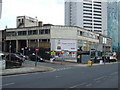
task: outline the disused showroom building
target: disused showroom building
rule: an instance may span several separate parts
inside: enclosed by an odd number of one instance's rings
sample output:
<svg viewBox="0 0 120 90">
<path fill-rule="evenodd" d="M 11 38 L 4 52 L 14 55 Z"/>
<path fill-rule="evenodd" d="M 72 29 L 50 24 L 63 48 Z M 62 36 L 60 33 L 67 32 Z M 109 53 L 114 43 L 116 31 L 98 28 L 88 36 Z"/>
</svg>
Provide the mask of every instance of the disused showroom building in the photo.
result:
<svg viewBox="0 0 120 90">
<path fill-rule="evenodd" d="M 22 52 L 23 49 L 28 49 L 28 51 L 32 50 L 32 48 L 34 52 L 35 50 L 35 48 L 39 48 L 39 52 L 43 53 L 42 54 L 46 52 L 52 52 L 52 56 L 53 55 L 60 57 L 61 56 L 61 52 L 64 52 L 64 54 L 62 54 L 62 58 L 63 57 L 67 60 L 71 60 L 76 62 L 77 60 L 77 56 L 78 52 L 85 53 L 83 52 L 97 51 L 104 52 L 102 51 L 110 52 L 112 51 L 111 46 L 111 38 L 109 38 L 105 36 L 92 32 L 88 31 L 78 27 L 67 26 L 49 25 L 51 24 L 44 25 L 40 24 L 36 26 L 27 27 L 9 28 L 5 29 L 6 33 L 6 38 L 4 46 L 4 51 L 7 52 Z"/>
</svg>

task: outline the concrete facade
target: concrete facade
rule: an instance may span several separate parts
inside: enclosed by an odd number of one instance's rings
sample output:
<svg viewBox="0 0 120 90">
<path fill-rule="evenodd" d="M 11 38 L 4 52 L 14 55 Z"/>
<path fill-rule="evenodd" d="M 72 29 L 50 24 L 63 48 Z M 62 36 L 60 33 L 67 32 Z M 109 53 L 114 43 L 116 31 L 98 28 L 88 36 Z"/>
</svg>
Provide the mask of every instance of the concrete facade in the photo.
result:
<svg viewBox="0 0 120 90">
<path fill-rule="evenodd" d="M 2 50 L 2 30 L 0 30 L 0 53 Z"/>
<path fill-rule="evenodd" d="M 38 22 L 37 18 L 34 18 L 26 16 L 18 16 L 16 20 L 16 25 L 17 23 L 16 27 L 18 28 L 23 27 L 25 27 L 38 26 Z"/>
<path fill-rule="evenodd" d="M 32 27 L 16 28 L 12 28 L 6 29 L 6 41 L 5 46 L 6 52 L 9 52 L 9 46 L 11 41 L 11 44 L 12 48 L 11 48 L 13 52 L 16 52 L 21 51 L 22 48 L 42 48 L 50 49 L 50 51 L 55 51 L 58 56 L 63 50 L 64 50 L 66 57 L 64 58 L 70 58 L 76 60 L 78 50 L 82 52 L 89 52 L 92 48 L 92 50 L 97 51 L 103 52 L 103 48 L 105 46 L 106 49 L 104 49 L 107 52 L 111 52 L 111 44 L 112 43 L 107 42 L 108 38 L 110 41 L 111 42 L 111 39 L 105 36 L 102 36 L 99 34 L 85 30 L 81 28 L 72 26 L 71 27 L 67 26 L 41 26 L 43 27 L 36 26 L 38 27 L 34 26 L 36 27 Z M 103 37 L 106 38 L 106 41 L 105 45 L 103 47 Z"/>
<path fill-rule="evenodd" d="M 2 0 L 0 0 L 0 17 L 1 19 L 2 7 Z"/>
</svg>

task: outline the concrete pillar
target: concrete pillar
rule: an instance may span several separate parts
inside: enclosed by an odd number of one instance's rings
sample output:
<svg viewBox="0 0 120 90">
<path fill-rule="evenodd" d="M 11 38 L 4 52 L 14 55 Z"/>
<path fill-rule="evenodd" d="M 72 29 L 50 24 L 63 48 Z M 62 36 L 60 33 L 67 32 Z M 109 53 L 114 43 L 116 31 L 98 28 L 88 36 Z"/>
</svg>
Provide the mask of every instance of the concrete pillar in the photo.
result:
<svg viewBox="0 0 120 90">
<path fill-rule="evenodd" d="M 39 47 L 39 39 L 37 39 L 38 45 L 38 49 Z"/>
<path fill-rule="evenodd" d="M 18 40 L 16 40 L 16 52 L 18 52 Z"/>
<path fill-rule="evenodd" d="M 29 46 L 29 40 L 26 40 L 26 44 L 28 48 Z"/>
</svg>

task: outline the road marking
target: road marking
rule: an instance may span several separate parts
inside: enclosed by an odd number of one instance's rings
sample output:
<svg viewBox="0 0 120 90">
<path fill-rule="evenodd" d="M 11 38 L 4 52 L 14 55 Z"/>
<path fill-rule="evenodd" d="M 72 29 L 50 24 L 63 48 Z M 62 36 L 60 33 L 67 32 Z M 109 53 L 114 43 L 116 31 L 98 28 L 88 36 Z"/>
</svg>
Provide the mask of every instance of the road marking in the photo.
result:
<svg viewBox="0 0 120 90">
<path fill-rule="evenodd" d="M 88 87 L 88 86 L 92 86 L 91 82 L 90 84 L 85 85 Z"/>
<path fill-rule="evenodd" d="M 15 84 L 16 83 L 10 83 L 1 85 L 0 86 L 7 86 Z"/>
<path fill-rule="evenodd" d="M 100 77 L 96 79 L 93 79 L 96 81 L 104 78 L 104 76 L 103 76 L 101 77 Z"/>
<path fill-rule="evenodd" d="M 80 83 L 82 84 L 75 85 L 69 88 L 75 88 L 79 86 L 85 85 L 87 83 Z"/>
<path fill-rule="evenodd" d="M 109 75 L 114 75 L 118 73 L 119 72 L 115 72 Z"/>
<path fill-rule="evenodd" d="M 62 77 L 60 76 L 56 76 L 56 78 Z"/>
</svg>

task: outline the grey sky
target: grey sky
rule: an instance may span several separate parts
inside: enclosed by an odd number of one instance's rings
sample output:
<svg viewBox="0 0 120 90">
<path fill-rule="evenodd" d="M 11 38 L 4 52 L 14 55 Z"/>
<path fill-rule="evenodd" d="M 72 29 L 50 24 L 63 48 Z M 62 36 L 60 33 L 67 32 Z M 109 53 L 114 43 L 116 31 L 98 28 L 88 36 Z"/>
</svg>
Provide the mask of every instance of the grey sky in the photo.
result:
<svg viewBox="0 0 120 90">
<path fill-rule="evenodd" d="M 50 23 L 56 25 L 64 25 L 64 0 L 3 0 L 2 7 L 3 5 L 2 10 L 2 16 L 0 22 L 0 30 L 5 29 L 6 24 L 8 28 L 12 28 L 16 27 L 16 17 L 19 16 L 27 15 L 25 16 L 36 17 L 36 15 L 39 21 L 43 21 L 43 23 Z"/>
</svg>

